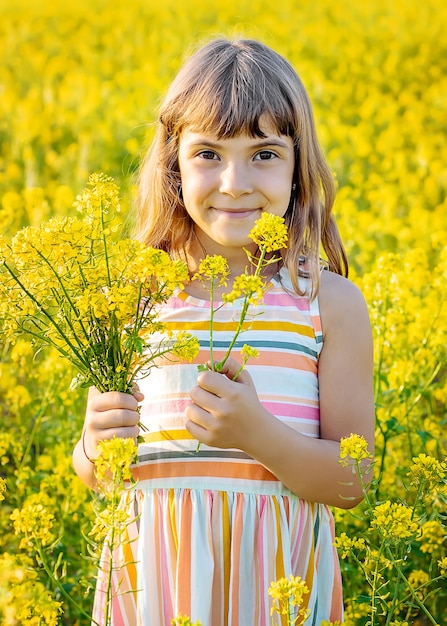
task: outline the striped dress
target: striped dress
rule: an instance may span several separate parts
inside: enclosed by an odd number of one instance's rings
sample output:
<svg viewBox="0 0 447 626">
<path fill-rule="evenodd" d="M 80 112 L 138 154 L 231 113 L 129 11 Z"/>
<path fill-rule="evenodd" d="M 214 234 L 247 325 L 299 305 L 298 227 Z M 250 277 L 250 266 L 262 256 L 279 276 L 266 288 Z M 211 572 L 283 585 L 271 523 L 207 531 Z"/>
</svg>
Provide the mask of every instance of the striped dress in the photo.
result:
<svg viewBox="0 0 447 626">
<path fill-rule="evenodd" d="M 271 599 L 267 592 L 271 582 L 291 574 L 302 577 L 310 589 L 304 600 L 311 613 L 306 625 L 320 625 L 322 620 L 343 620 L 340 569 L 334 545 L 334 526 L 332 514 L 326 505 L 306 501 L 296 496 L 260 464 L 239 450 L 213 448 L 202 444 L 197 454 L 197 443 L 184 428 L 184 410 L 189 401 L 189 391 L 197 382 L 197 364 L 209 360 L 209 302 L 179 292 L 164 305 L 161 318 L 170 328 L 190 330 L 199 338 L 201 350 L 194 364 L 165 360 L 138 384 L 145 396 L 140 418 L 150 431 L 139 448 L 139 462 L 134 471 L 138 483 L 126 496 L 130 522 L 120 548 L 116 550 L 113 578 L 114 592 L 111 624 L 115 626 L 169 626 L 173 617 L 183 613 L 204 626 L 271 626 Z M 244 343 L 258 349 L 260 356 L 250 361 L 247 368 L 253 379 L 261 402 L 265 408 L 292 428 L 311 437 L 319 437 L 318 360 L 322 345 L 322 333 L 317 300 L 291 294 L 290 276 L 284 270 L 270 282 L 263 304 L 254 308 L 232 356 L 240 360 L 238 352 Z M 242 302 L 219 309 L 214 326 L 215 359 L 221 358 L 233 335 Z M 97 623 L 104 624 L 104 574 L 99 575 L 93 618 Z"/>
</svg>

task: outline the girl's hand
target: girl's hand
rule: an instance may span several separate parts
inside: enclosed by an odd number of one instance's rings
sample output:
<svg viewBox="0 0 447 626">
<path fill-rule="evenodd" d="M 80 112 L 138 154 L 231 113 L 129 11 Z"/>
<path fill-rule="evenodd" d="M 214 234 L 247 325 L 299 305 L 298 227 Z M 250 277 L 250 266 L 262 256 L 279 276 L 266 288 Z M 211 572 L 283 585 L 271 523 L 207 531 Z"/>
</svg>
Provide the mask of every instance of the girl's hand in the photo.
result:
<svg viewBox="0 0 447 626">
<path fill-rule="evenodd" d="M 122 438 L 132 438 L 136 440 L 139 432 L 138 424 L 140 417 L 137 411 L 138 405 L 144 397 L 136 386 L 133 395 L 119 392 L 111 392 L 101 393 L 92 386 L 89 390 L 83 436 L 85 453 L 92 461 L 97 455 L 97 446 L 99 441 L 115 437 Z"/>
<path fill-rule="evenodd" d="M 253 434 L 254 429 L 259 428 L 261 419 L 269 415 L 262 406 L 259 400 L 252 378 L 246 370 L 242 370 L 235 381 L 231 380 L 239 372 L 240 366 L 233 358 L 229 358 L 224 367 L 222 373 L 209 370 L 200 373 L 198 377 L 198 385 L 192 389 L 190 395 L 192 402 L 184 411 L 187 418 L 186 428 L 194 438 L 201 442 L 214 447 L 225 448 L 236 448 L 244 450 L 245 444 Z"/>
</svg>

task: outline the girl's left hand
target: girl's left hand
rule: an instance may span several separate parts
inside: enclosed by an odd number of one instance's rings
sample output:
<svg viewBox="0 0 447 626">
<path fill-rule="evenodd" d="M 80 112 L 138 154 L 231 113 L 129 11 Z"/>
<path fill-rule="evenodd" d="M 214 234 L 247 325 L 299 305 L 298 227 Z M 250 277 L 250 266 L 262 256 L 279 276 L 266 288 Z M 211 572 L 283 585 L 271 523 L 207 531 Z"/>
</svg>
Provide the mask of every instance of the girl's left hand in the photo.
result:
<svg viewBox="0 0 447 626">
<path fill-rule="evenodd" d="M 186 427 L 190 434 L 199 441 L 213 447 L 226 448 L 236 448 L 244 450 L 245 444 L 253 434 L 254 430 L 260 426 L 260 419 L 265 418 L 266 410 L 261 406 L 251 375 L 245 370 L 241 371 L 236 380 L 232 380 L 240 368 L 240 364 L 233 359 L 229 357 L 221 373 L 210 370 L 201 372 L 198 377 L 198 385 L 192 389 L 190 395 L 192 402 L 185 410 L 187 420 Z"/>
</svg>

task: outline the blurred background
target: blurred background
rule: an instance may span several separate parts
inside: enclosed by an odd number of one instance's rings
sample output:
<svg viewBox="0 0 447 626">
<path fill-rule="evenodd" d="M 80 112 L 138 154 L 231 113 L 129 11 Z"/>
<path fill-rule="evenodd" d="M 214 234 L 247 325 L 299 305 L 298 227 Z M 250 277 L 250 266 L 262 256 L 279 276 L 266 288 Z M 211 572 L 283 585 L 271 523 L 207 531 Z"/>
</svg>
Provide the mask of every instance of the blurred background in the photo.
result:
<svg viewBox="0 0 447 626">
<path fill-rule="evenodd" d="M 106 172 L 120 185 L 125 216 L 135 193 L 134 174 L 151 139 L 158 103 L 186 55 L 205 40 L 218 35 L 259 38 L 289 59 L 303 80 L 312 100 L 320 140 L 339 187 L 334 211 L 348 251 L 352 278 L 362 289 L 370 307 L 376 350 L 377 451 L 378 500 L 402 498 L 407 492 L 406 470 L 413 456 L 424 452 L 442 460 L 446 455 L 447 257 L 447 7 L 441 0 L 375 0 L 371 2 L 316 0 L 224 0 L 113 0 L 28 0 L 0 0 L 0 232 L 11 238 L 20 227 L 36 225 L 53 216 L 75 214 L 72 203 L 92 172 Z M 86 539 L 94 516 L 90 496 L 71 469 L 71 451 L 82 427 L 85 392 L 68 390 L 73 373 L 54 353 L 35 354 L 31 343 L 23 340 L 0 347 L 0 465 L 6 486 L 0 520 L 0 622 L 5 625 L 88 624 L 78 608 L 68 605 L 43 571 L 48 567 L 82 608 L 90 610 L 95 568 L 88 558 Z M 415 543 L 406 569 L 435 580 L 437 561 L 445 555 L 445 520 L 438 515 L 443 502 L 438 493 L 428 504 L 423 523 L 437 519 L 438 534 Z M 10 514 L 38 502 L 50 516 L 46 522 L 51 538 L 45 564 L 12 524 Z M 357 565 L 343 561 L 346 582 L 347 624 L 365 624 L 362 603 L 370 592 Z M 447 595 L 434 584 L 423 589 L 440 624 L 446 624 Z M 364 519 L 337 512 L 338 529 L 353 532 L 368 527 Z"/>
</svg>

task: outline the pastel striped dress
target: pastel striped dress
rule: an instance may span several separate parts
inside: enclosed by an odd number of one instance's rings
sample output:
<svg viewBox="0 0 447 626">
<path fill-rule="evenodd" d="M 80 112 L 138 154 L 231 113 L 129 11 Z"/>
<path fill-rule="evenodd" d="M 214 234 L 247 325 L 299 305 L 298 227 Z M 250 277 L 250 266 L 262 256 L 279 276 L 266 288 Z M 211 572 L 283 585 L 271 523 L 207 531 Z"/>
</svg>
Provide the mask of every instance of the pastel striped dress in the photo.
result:
<svg viewBox="0 0 447 626">
<path fill-rule="evenodd" d="M 271 626 L 271 600 L 267 592 L 271 582 L 291 574 L 305 578 L 310 591 L 304 600 L 311 612 L 307 625 L 320 625 L 322 620 L 343 620 L 340 569 L 334 545 L 334 527 L 332 514 L 326 505 L 306 501 L 296 496 L 260 464 L 239 450 L 212 448 L 202 444 L 197 454 L 197 443 L 184 428 L 184 410 L 189 401 L 189 391 L 197 382 L 197 365 L 209 359 L 209 302 L 179 292 L 163 308 L 162 318 L 169 328 L 190 330 L 199 338 L 201 350 L 194 364 L 166 360 L 139 383 L 145 397 L 140 418 L 150 430 L 139 448 L 139 462 L 134 471 L 138 484 L 127 495 L 130 523 L 125 538 L 115 556 L 113 615 L 113 626 L 169 626 L 173 617 L 183 613 L 204 626 Z M 261 354 L 247 365 L 263 406 L 292 428 L 311 437 L 319 437 L 318 359 L 322 346 L 322 334 L 317 300 L 291 294 L 291 281 L 286 269 L 282 269 L 280 275 L 272 279 L 262 305 L 255 307 L 233 354 L 236 359 L 243 343 L 257 348 Z M 236 302 L 234 307 L 224 306 L 217 314 L 214 326 L 215 359 L 222 356 L 233 335 L 241 304 Z M 99 576 L 93 619 L 104 624 L 104 579 Z"/>
</svg>

